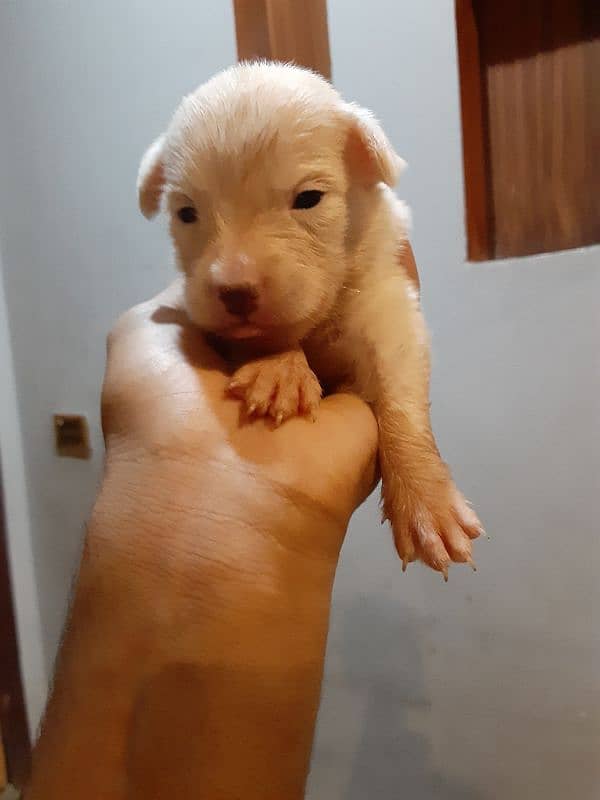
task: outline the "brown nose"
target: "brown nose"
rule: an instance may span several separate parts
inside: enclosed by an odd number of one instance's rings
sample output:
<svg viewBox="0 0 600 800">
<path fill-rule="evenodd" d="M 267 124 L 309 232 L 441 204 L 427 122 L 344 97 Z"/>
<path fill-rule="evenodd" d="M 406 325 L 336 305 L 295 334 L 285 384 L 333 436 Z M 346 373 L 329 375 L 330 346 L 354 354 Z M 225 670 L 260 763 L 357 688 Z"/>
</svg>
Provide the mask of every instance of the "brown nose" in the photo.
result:
<svg viewBox="0 0 600 800">
<path fill-rule="evenodd" d="M 234 316 L 247 317 L 256 310 L 257 306 L 258 293 L 254 287 L 250 286 L 238 286 L 234 287 L 224 287 L 219 290 L 219 297 L 228 312 Z"/>
</svg>

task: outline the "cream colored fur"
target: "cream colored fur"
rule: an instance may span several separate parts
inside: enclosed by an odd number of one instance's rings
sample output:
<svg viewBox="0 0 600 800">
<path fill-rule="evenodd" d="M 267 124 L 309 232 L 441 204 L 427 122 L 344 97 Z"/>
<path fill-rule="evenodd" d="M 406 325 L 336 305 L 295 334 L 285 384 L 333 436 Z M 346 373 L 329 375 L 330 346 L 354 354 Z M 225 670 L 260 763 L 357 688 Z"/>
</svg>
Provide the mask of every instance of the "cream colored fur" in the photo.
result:
<svg viewBox="0 0 600 800">
<path fill-rule="evenodd" d="M 185 274 L 187 312 L 202 329 L 236 345 L 237 351 L 252 355 L 233 377 L 230 390 L 245 402 L 249 414 L 270 416 L 277 425 L 294 414 L 315 412 L 323 386 L 352 389 L 371 403 L 379 423 L 384 512 L 392 524 L 396 545 L 404 565 L 418 557 L 447 576 L 449 561 L 471 562 L 471 541 L 481 532 L 480 522 L 455 487 L 435 445 L 429 422 L 429 341 L 415 288 L 399 266 L 399 253 L 407 234 L 408 211 L 391 190 L 403 166 L 375 119 L 366 111 L 343 101 L 331 85 L 313 73 L 290 65 L 254 63 L 239 65 L 219 74 L 183 100 L 165 134 L 151 146 L 141 163 L 138 186 L 140 206 L 146 217 L 156 214 L 164 198 L 179 267 Z M 232 290 L 251 295 L 253 304 L 247 313 L 231 313 L 223 299 Z M 323 192 L 319 202 L 311 208 L 294 208 L 295 198 L 306 190 Z M 193 209 L 195 221 L 180 221 L 180 209 Z"/>
</svg>

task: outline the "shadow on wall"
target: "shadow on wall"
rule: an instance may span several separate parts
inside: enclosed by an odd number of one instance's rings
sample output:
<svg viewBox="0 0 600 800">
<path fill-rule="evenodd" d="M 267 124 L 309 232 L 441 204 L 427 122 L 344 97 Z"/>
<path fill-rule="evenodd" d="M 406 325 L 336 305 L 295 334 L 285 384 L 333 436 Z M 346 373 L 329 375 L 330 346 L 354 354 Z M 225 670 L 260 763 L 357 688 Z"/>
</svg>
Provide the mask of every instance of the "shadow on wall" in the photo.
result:
<svg viewBox="0 0 600 800">
<path fill-rule="evenodd" d="M 340 631 L 333 631 L 335 647 L 326 679 L 308 796 L 312 800 L 364 800 L 369 797 L 393 800 L 401 796 L 413 800 L 483 800 L 480 793 L 436 771 L 429 742 L 418 730 L 419 712 L 426 712 L 430 703 L 422 677 L 423 665 L 420 653 L 423 639 L 423 619 L 417 620 L 404 610 L 395 616 L 374 596 L 358 596 L 343 612 Z"/>
</svg>

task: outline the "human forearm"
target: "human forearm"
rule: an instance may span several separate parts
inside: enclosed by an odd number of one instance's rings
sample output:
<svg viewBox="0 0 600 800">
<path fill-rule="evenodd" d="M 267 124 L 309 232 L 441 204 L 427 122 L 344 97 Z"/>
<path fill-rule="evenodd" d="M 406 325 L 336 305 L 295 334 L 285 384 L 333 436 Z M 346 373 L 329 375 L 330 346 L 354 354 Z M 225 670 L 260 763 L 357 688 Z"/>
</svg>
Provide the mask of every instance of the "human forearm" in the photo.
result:
<svg viewBox="0 0 600 800">
<path fill-rule="evenodd" d="M 326 530 L 340 523 L 312 508 L 289 502 L 266 505 L 261 520 L 261 486 L 253 485 L 250 496 L 216 495 L 219 465 L 212 462 L 209 476 L 163 459 L 112 465 L 91 522 L 70 619 L 57 671 L 54 691 L 35 758 L 33 777 L 27 800 L 152 798 L 169 796 L 196 797 L 294 798 L 302 795 L 318 700 L 335 559 L 315 557 L 305 543 L 318 534 L 340 541 L 343 531 Z"/>
</svg>

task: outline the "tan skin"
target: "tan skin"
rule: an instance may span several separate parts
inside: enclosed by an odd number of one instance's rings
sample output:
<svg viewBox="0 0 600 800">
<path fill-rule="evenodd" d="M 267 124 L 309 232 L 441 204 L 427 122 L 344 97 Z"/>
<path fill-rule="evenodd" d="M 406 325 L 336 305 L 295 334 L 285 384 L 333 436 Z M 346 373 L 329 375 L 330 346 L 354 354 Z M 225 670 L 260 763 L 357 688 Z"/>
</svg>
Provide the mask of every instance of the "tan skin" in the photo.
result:
<svg viewBox="0 0 600 800">
<path fill-rule="evenodd" d="M 89 525 L 69 621 L 59 656 L 52 695 L 36 749 L 27 800 L 161 800 L 165 798 L 225 800 L 301 800 L 304 792 L 319 696 L 334 575 L 349 517 L 374 486 L 378 427 L 368 407 L 351 395 L 334 395 L 323 400 L 315 422 L 295 418 L 276 430 L 260 420 L 249 424 L 240 417 L 239 403 L 226 397 L 227 369 L 180 311 L 178 285 L 123 316 L 110 336 L 102 415 L 108 452 L 103 483 Z M 416 272 L 410 251 L 405 265 Z"/>
</svg>

